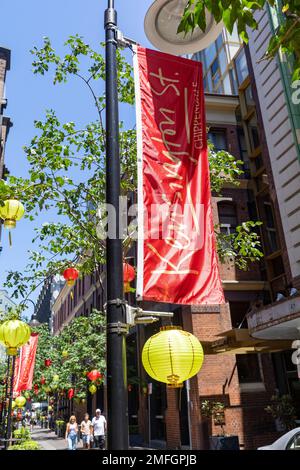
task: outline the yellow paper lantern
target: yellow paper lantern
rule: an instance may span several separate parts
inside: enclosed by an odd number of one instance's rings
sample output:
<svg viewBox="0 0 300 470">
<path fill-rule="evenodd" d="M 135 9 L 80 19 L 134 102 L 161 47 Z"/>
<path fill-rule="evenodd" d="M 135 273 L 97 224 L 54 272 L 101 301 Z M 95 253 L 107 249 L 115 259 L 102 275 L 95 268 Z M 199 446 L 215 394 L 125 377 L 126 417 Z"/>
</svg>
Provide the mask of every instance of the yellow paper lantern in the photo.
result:
<svg viewBox="0 0 300 470">
<path fill-rule="evenodd" d="M 174 326 L 166 326 L 161 328 L 160 332 L 149 338 L 145 344 L 142 353 L 142 362 L 145 369 L 149 376 L 158 381 L 166 383 L 171 387 L 181 387 L 185 381 L 197 374 L 202 367 L 204 356 L 201 344 L 197 338 L 189 332 L 183 331 L 180 327 Z"/>
<path fill-rule="evenodd" d="M 89 387 L 89 390 L 92 395 L 96 393 L 97 389 L 97 387 L 93 384 L 92 383 Z"/>
<path fill-rule="evenodd" d="M 15 403 L 18 408 L 22 408 L 26 403 L 26 398 L 22 396 L 20 396 L 15 399 Z"/>
<path fill-rule="evenodd" d="M 4 227 L 10 229 L 15 228 L 16 226 L 16 221 L 20 220 L 23 216 L 25 211 L 23 204 L 19 201 L 14 199 L 9 199 L 4 202 L 4 206 L 0 206 L 0 218 L 4 220 Z"/>
<path fill-rule="evenodd" d="M 28 324 L 19 320 L 8 320 L 3 322 L 0 326 L 0 341 L 2 341 L 6 347 L 8 355 L 17 355 L 17 349 L 25 344 L 29 339 L 31 334 L 31 330 Z"/>
</svg>

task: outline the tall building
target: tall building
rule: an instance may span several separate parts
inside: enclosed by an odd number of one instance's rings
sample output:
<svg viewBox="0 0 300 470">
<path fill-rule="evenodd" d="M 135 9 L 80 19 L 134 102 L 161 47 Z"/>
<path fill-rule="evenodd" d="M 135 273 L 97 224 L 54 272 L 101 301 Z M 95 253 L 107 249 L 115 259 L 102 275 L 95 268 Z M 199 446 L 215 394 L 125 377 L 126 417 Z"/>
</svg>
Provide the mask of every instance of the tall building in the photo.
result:
<svg viewBox="0 0 300 470">
<path fill-rule="evenodd" d="M 130 424 L 138 424 L 147 442 L 149 438 L 148 424 L 150 412 L 151 438 L 166 441 L 166 448 L 180 448 L 191 444 L 194 449 L 207 448 L 209 435 L 218 434 L 219 430 L 213 421 L 202 418 L 200 410 L 203 400 L 221 401 L 225 406 L 225 428 L 228 435 L 238 435 L 241 449 L 254 449 L 263 444 L 271 443 L 279 434 L 275 422 L 265 410 L 275 392 L 292 394 L 298 420 L 300 416 L 300 391 L 296 365 L 292 363 L 291 340 L 300 338 L 300 299 L 297 295 L 277 301 L 283 295 L 290 295 L 292 286 L 300 288 L 299 273 L 299 202 L 299 109 L 292 102 L 291 95 L 295 91 L 291 86 L 288 60 L 282 57 L 270 62 L 260 61 L 274 27 L 274 11 L 265 11 L 258 14 L 259 29 L 250 35 L 249 47 L 243 47 L 236 36 L 231 38 L 224 32 L 209 48 L 192 57 L 203 62 L 207 118 L 210 139 L 218 150 L 226 150 L 244 162 L 244 175 L 238 188 L 225 187 L 220 198 L 213 195 L 212 203 L 215 222 L 223 233 L 230 233 L 245 220 L 259 220 L 263 222 L 260 231 L 264 259 L 259 263 L 253 264 L 248 272 L 239 271 L 230 260 L 220 268 L 227 305 L 216 307 L 195 306 L 182 308 L 170 305 L 165 307 L 174 312 L 174 322 L 197 336 L 205 347 L 206 353 L 204 365 L 199 374 L 190 380 L 191 417 L 190 443 L 188 428 L 187 393 L 184 389 L 181 394 L 158 383 L 153 384 L 151 399 L 152 407 L 149 411 L 147 392 L 135 385 L 130 388 L 129 407 Z M 158 325 L 137 328 L 135 370 L 145 383 L 153 382 L 144 372 L 140 362 L 140 353 L 145 340 L 158 330 Z M 148 308 L 160 310 L 160 306 L 152 305 Z"/>
<path fill-rule="evenodd" d="M 206 352 L 204 364 L 199 374 L 190 380 L 189 405 L 186 387 L 179 392 L 149 378 L 141 365 L 141 351 L 144 343 L 167 320 L 151 325 L 134 327 L 127 339 L 128 365 L 128 412 L 130 429 L 138 429 L 145 442 L 159 443 L 171 450 L 190 446 L 194 449 L 208 448 L 210 435 L 221 434 L 219 424 L 201 415 L 201 403 L 206 400 L 221 402 L 225 405 L 225 434 L 238 436 L 241 449 L 253 449 L 272 442 L 280 435 L 274 419 L 265 410 L 275 392 L 288 393 L 293 396 L 298 419 L 300 415 L 299 383 L 296 365 L 292 363 L 291 341 L 299 337 L 300 296 L 288 297 L 291 292 L 288 283 L 300 289 L 298 252 L 300 244 L 297 236 L 300 225 L 298 212 L 299 186 L 297 109 L 291 108 L 291 99 L 286 96 L 287 62 L 283 72 L 277 62 L 259 62 L 272 30 L 272 13 L 267 11 L 259 12 L 259 30 L 251 34 L 248 48 L 242 46 L 235 31 L 231 38 L 224 31 L 211 47 L 192 58 L 203 62 L 206 96 L 206 115 L 210 139 L 218 150 L 226 150 L 243 162 L 244 174 L 238 187 L 227 186 L 222 192 L 222 196 L 212 195 L 213 217 L 223 233 L 232 233 L 237 226 L 248 220 L 261 220 L 263 224 L 260 229 L 264 259 L 259 263 L 252 264 L 249 271 L 240 271 L 231 260 L 221 265 L 220 270 L 227 304 L 220 306 L 183 306 L 143 302 L 143 307 L 148 310 L 165 310 L 174 312 L 173 323 L 196 335 L 202 343 Z M 53 310 L 53 327 L 55 334 L 76 315 L 87 315 L 95 302 L 103 306 L 103 296 L 94 278 L 76 282 L 72 297 L 66 285 L 58 297 Z"/>
<path fill-rule="evenodd" d="M 238 435 L 241 449 L 254 449 L 273 440 L 278 436 L 273 419 L 264 411 L 276 389 L 275 374 L 270 354 L 271 347 L 266 346 L 267 354 L 257 354 L 256 349 L 249 338 L 241 338 L 240 333 L 247 337 L 246 314 L 259 298 L 263 299 L 269 295 L 263 263 L 253 263 L 249 271 L 240 271 L 231 260 L 219 267 L 227 304 L 219 306 L 182 306 L 144 303 L 147 310 L 161 310 L 162 306 L 168 310 L 174 312 L 173 323 L 179 325 L 199 338 L 205 348 L 206 353 L 203 367 L 198 375 L 190 379 L 191 418 L 191 443 L 189 438 L 188 421 L 187 394 L 186 388 L 181 391 L 169 389 L 147 377 L 140 362 L 141 350 L 146 339 L 158 330 L 159 325 L 138 326 L 135 345 L 139 351 L 135 356 L 135 371 L 145 384 L 152 383 L 152 388 L 150 416 L 152 440 L 165 441 L 167 448 L 180 448 L 191 445 L 193 449 L 209 448 L 209 434 L 220 434 L 220 428 L 211 420 L 205 420 L 200 413 L 201 403 L 206 400 L 219 401 L 225 403 L 225 427 L 227 435 Z M 239 95 L 210 94 L 206 92 L 206 117 L 211 140 L 215 143 L 217 150 L 227 150 L 238 159 L 244 161 L 245 172 L 238 187 L 227 187 L 223 189 L 221 197 L 213 194 L 212 200 L 214 223 L 220 225 L 220 230 L 225 233 L 232 233 L 237 226 L 246 221 L 256 219 L 257 213 L 253 179 L 249 171 L 249 163 L 252 149 L 240 116 L 241 106 Z M 148 399 L 142 387 L 133 383 L 129 395 L 129 421 L 131 425 L 138 424 L 147 443 L 149 418 Z M 235 61 L 232 65 L 235 74 Z"/>
<path fill-rule="evenodd" d="M 192 59 L 202 62 L 204 82 L 204 88 L 206 93 L 233 95 L 237 95 L 237 80 L 233 64 L 233 59 L 235 56 L 241 45 L 241 41 L 238 35 L 236 26 L 235 26 L 231 35 L 224 29 L 217 39 L 208 48 L 193 55 Z"/>
<path fill-rule="evenodd" d="M 16 306 L 15 302 L 11 300 L 6 290 L 0 289 L 0 315 L 3 314 L 8 313 L 9 310 L 15 308 Z"/>
<path fill-rule="evenodd" d="M 61 275 L 55 275 L 50 278 L 46 279 L 44 283 L 36 303 L 34 314 L 37 319 L 40 323 L 48 323 L 51 330 L 52 326 L 52 308 L 59 294 L 65 283 L 65 281 Z"/>
<path fill-rule="evenodd" d="M 103 290 L 101 286 L 96 274 L 95 273 L 91 275 L 86 275 L 80 278 L 76 281 L 75 285 L 71 287 L 64 281 L 63 286 L 55 300 L 55 303 L 53 304 L 51 321 L 52 323 L 52 330 L 53 334 L 58 334 L 67 324 L 71 322 L 74 317 L 85 316 L 89 316 L 93 309 L 103 310 L 104 301 Z"/>
<path fill-rule="evenodd" d="M 7 171 L 4 164 L 4 160 L 5 146 L 10 127 L 13 126 L 9 118 L 4 116 L 4 111 L 7 104 L 7 100 L 5 96 L 5 87 L 6 73 L 10 68 L 10 50 L 0 47 L 0 179 L 4 178 Z M 0 222 L 0 242 L 1 240 L 1 233 L 2 225 Z M 1 244 L 0 246 L 0 252 L 2 249 Z"/>
<path fill-rule="evenodd" d="M 259 26 L 258 30 L 250 33 L 249 44 L 245 51 L 251 78 L 255 83 L 253 98 L 258 104 L 260 111 L 258 115 L 258 127 L 265 129 L 262 145 L 263 152 L 253 156 L 253 161 L 257 168 L 256 179 L 258 204 L 261 212 L 265 214 L 264 235 L 266 270 L 269 292 L 269 300 L 265 299 L 264 305 L 248 314 L 248 326 L 252 337 L 271 340 L 285 339 L 290 341 L 290 349 L 272 356 L 277 380 L 277 387 L 280 394 L 289 394 L 293 397 L 299 418 L 300 410 L 299 365 L 292 361 L 292 342 L 300 339 L 300 173 L 300 125 L 299 82 L 292 83 L 291 73 L 294 59 L 280 52 L 274 60 L 263 60 L 263 56 L 268 43 L 279 23 L 283 20 L 282 7 L 278 1 L 278 9 L 267 7 L 256 15 Z M 241 97 L 247 107 L 252 105 L 247 90 L 241 86 Z"/>
</svg>

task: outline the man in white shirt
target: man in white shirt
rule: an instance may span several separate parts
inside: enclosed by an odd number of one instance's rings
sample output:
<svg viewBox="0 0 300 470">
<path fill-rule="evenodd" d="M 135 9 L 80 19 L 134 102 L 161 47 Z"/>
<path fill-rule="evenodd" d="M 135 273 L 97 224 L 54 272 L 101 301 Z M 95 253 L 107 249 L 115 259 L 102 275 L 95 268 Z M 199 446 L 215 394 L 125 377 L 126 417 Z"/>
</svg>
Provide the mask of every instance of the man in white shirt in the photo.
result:
<svg viewBox="0 0 300 470">
<path fill-rule="evenodd" d="M 92 422 L 94 439 L 94 443 L 95 447 L 97 447 L 103 450 L 104 448 L 105 443 L 106 425 L 106 421 L 105 417 L 101 414 L 101 410 L 97 408 L 96 412 L 96 416 L 93 418 Z"/>
</svg>

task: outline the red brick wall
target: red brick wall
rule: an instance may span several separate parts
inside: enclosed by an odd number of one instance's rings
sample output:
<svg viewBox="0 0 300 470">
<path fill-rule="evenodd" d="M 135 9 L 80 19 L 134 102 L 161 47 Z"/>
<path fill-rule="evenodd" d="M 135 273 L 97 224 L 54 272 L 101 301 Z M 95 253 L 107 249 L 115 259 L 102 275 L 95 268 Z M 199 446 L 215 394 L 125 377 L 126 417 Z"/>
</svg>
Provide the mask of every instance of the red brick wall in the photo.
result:
<svg viewBox="0 0 300 470">
<path fill-rule="evenodd" d="M 178 401 L 179 395 L 179 389 L 171 389 L 167 388 L 167 408 L 165 413 L 166 429 L 166 440 L 168 449 L 180 449 L 181 445 L 180 432 L 180 422 Z"/>
</svg>

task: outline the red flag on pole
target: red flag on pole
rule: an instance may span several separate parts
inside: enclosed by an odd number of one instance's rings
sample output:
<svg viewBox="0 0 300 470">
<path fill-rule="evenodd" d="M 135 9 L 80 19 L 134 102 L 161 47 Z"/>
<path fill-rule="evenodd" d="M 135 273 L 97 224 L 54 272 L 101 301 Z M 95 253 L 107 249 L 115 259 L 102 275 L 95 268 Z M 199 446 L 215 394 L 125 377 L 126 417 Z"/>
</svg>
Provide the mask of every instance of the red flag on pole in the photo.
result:
<svg viewBox="0 0 300 470">
<path fill-rule="evenodd" d="M 138 174 L 138 259 L 137 293 L 138 299 L 181 304 L 217 304 L 224 303 L 224 296 L 219 273 L 212 216 L 204 101 L 204 95 L 201 63 L 148 49 L 136 47 L 134 61 L 137 120 Z"/>
<path fill-rule="evenodd" d="M 13 390 L 15 394 L 24 390 L 32 390 L 32 384 L 36 353 L 38 341 L 38 335 L 31 335 L 30 339 L 24 346 L 20 348 L 20 354 L 15 363 L 14 383 Z"/>
</svg>

